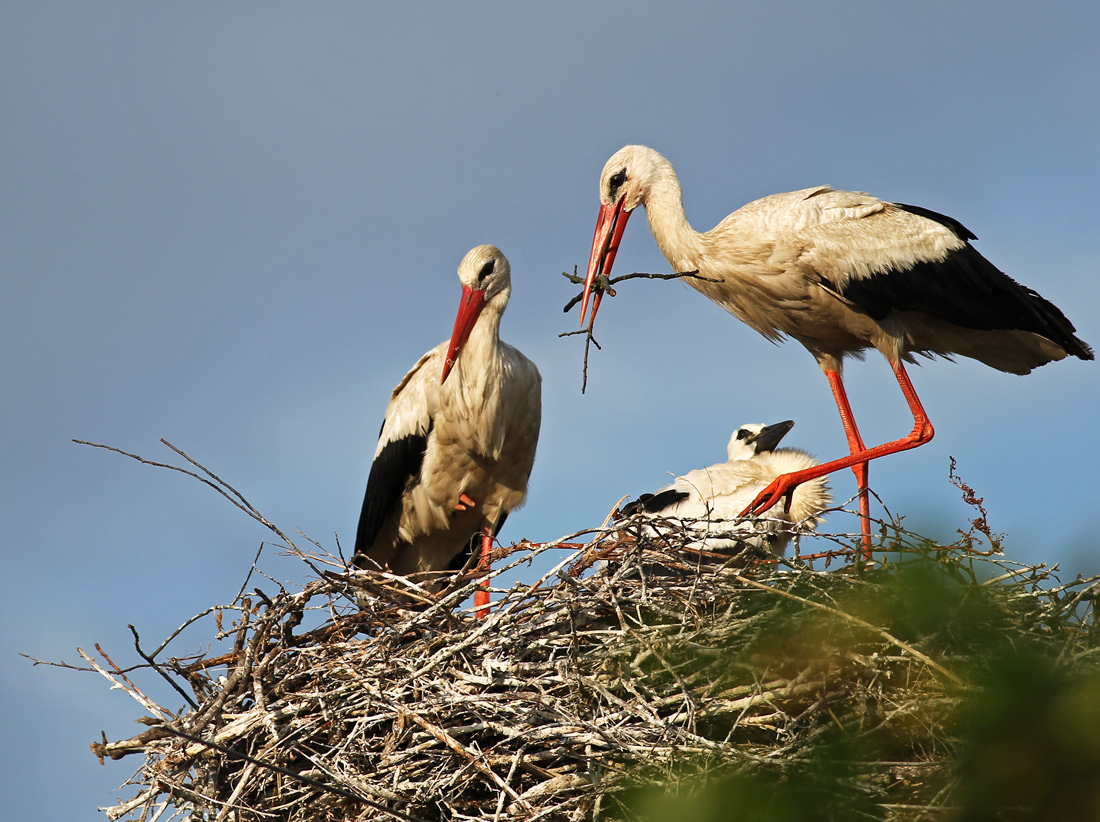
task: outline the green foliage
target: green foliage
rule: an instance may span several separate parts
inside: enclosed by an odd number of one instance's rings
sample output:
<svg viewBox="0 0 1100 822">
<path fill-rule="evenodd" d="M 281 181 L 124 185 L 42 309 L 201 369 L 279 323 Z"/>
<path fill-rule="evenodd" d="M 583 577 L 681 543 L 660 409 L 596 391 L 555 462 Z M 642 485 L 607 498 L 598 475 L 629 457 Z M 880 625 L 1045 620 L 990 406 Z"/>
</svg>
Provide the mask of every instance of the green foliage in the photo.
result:
<svg viewBox="0 0 1100 822">
<path fill-rule="evenodd" d="M 858 787 L 860 755 L 858 749 L 834 733 L 833 738 L 818 745 L 808 760 L 710 780 L 687 779 L 674 790 L 666 786 L 633 789 L 622 799 L 624 817 L 649 822 L 678 822 L 685 819 L 694 822 L 727 822 L 734 819 L 746 822 L 835 822 L 858 819 L 884 819 L 884 813 L 869 792 Z"/>
<path fill-rule="evenodd" d="M 955 770 L 958 782 L 955 798 L 962 809 L 957 818 L 969 822 L 1000 819 L 1100 820 L 1100 675 L 1094 665 L 1034 650 L 1012 649 L 1005 643 L 983 659 L 983 670 L 975 679 L 974 691 L 959 708 L 960 754 Z"/>
<path fill-rule="evenodd" d="M 694 732 L 714 745 L 682 746 L 678 755 L 620 762 L 626 789 L 615 795 L 611 817 L 642 821 L 915 819 L 986 820 L 1100 820 L 1100 669 L 1091 598 L 1094 579 L 1063 586 L 1041 569 L 1015 567 L 925 545 L 913 556 L 861 573 L 818 573 L 801 567 L 782 572 L 731 572 L 726 589 L 711 583 L 712 599 L 675 619 L 671 608 L 635 609 L 628 628 L 632 640 L 600 654 L 600 676 L 610 689 L 647 700 L 671 722 L 690 704 L 696 712 Z"/>
</svg>

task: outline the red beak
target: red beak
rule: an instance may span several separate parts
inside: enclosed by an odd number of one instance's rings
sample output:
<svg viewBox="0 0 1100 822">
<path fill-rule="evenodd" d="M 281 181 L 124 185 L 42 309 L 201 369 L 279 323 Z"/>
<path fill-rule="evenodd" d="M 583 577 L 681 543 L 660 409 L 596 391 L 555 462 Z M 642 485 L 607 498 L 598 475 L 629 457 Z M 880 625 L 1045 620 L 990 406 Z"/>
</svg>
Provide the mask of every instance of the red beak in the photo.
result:
<svg viewBox="0 0 1100 822">
<path fill-rule="evenodd" d="M 613 204 L 601 204 L 595 231 L 582 301 L 580 322 L 583 327 L 589 298 L 595 278 L 600 274 L 609 275 L 624 231 L 631 212 L 623 210 L 623 198 Z M 603 293 L 601 289 L 595 293 L 589 327 L 593 325 Z"/>
<path fill-rule="evenodd" d="M 485 304 L 485 290 L 476 290 L 468 286 L 464 286 L 462 293 L 460 304 L 442 373 L 441 384 L 445 382 L 462 348 L 466 342 Z"/>
</svg>

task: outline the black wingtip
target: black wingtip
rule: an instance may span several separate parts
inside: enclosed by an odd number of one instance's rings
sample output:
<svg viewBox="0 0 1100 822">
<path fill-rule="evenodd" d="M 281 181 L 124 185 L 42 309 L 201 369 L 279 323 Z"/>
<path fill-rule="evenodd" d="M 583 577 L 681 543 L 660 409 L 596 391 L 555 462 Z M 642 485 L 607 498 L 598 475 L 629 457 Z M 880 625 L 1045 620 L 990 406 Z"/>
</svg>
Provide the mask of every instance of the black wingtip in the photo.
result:
<svg viewBox="0 0 1100 822">
<path fill-rule="evenodd" d="M 896 207 L 904 211 L 929 219 L 942 225 L 949 229 L 961 239 L 969 241 L 978 239 L 976 235 L 957 220 L 947 215 L 923 207 L 906 204 L 894 203 Z"/>
<path fill-rule="evenodd" d="M 398 502 L 410 478 L 419 474 L 427 445 L 428 433 L 411 435 L 386 443 L 373 462 L 368 479 L 358 526 L 352 563 L 362 568 L 361 559 L 373 546 L 375 540 L 382 529 L 386 517 Z"/>
<path fill-rule="evenodd" d="M 856 306 L 873 319 L 881 321 L 894 311 L 917 311 L 961 328 L 983 331 L 1026 331 L 1042 336 L 1059 346 L 1068 354 L 1084 360 L 1095 359 L 1091 347 L 1076 335 L 1074 326 L 1059 308 L 1032 289 L 1019 283 L 1000 270 L 967 242 L 941 259 L 918 261 L 908 267 L 886 270 L 868 277 L 850 279 L 838 292 L 842 299 Z M 957 233 L 966 230 L 958 224 Z"/>
<path fill-rule="evenodd" d="M 635 500 L 625 505 L 620 511 L 623 518 L 639 513 L 657 514 L 684 500 L 690 495 L 686 492 L 670 488 L 655 494 L 644 494 Z"/>
</svg>

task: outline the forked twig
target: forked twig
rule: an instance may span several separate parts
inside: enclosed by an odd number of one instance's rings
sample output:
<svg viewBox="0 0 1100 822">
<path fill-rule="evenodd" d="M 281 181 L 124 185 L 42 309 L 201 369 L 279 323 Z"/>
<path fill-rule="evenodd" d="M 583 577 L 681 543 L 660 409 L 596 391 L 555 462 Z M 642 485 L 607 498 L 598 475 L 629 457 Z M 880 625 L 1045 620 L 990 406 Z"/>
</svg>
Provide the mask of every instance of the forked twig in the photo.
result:
<svg viewBox="0 0 1100 822">
<path fill-rule="evenodd" d="M 617 294 L 613 287 L 617 283 L 633 279 L 646 279 L 667 280 L 687 278 L 700 280 L 708 282 L 720 282 L 720 280 L 703 276 L 699 274 L 698 270 L 664 274 L 636 272 L 609 278 L 605 275 L 601 274 L 594 278 L 592 288 L 592 293 L 604 293 L 613 298 Z M 578 275 L 576 265 L 573 273 L 561 272 L 571 283 L 583 285 L 586 279 Z M 583 297 L 583 291 L 564 305 L 563 313 L 568 313 Z"/>
<path fill-rule="evenodd" d="M 613 286 L 618 283 L 632 279 L 647 279 L 666 280 L 686 278 L 703 280 L 709 282 L 720 282 L 718 280 L 700 275 L 697 270 L 667 274 L 636 272 L 611 278 L 602 273 L 593 279 L 592 292 L 613 297 L 617 294 Z M 585 346 L 582 373 L 582 394 L 586 392 L 587 380 L 587 370 L 590 348 L 593 343 L 598 349 L 603 350 L 593 336 L 594 316 L 586 328 L 560 333 L 558 338 L 583 334 L 585 338 Z M 576 265 L 573 274 L 562 271 L 562 275 L 575 284 L 584 284 L 585 278 L 578 276 Z M 583 292 L 570 300 L 564 307 L 563 312 L 567 313 L 583 298 Z"/>
<path fill-rule="evenodd" d="M 198 480 L 213 489 L 236 507 L 273 532 L 293 550 L 297 550 L 295 545 L 280 529 L 265 518 L 242 494 L 204 466 L 193 459 L 184 452 L 163 438 L 159 441 L 174 451 L 205 474 L 205 476 L 178 466 L 154 461 L 112 446 L 76 439 L 73 442 L 122 454 L 143 464 L 179 472 Z"/>
</svg>

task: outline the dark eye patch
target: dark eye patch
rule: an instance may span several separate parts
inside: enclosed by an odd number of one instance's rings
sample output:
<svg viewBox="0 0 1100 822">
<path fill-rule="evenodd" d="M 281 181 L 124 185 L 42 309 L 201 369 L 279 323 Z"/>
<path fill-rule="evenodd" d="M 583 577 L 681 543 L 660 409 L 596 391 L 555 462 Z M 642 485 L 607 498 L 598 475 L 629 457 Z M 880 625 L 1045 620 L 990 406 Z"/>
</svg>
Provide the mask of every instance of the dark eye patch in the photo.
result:
<svg viewBox="0 0 1100 822">
<path fill-rule="evenodd" d="M 737 431 L 736 438 L 739 440 L 745 440 L 751 436 L 751 432 L 747 429 L 740 429 Z"/>
<path fill-rule="evenodd" d="M 613 174 L 609 181 L 609 196 L 611 200 L 615 200 L 617 191 L 627 180 L 626 170 L 623 169 Z"/>
<path fill-rule="evenodd" d="M 478 283 L 482 282 L 487 277 L 492 274 L 494 267 L 494 261 L 490 260 L 482 267 L 478 275 Z"/>
</svg>

